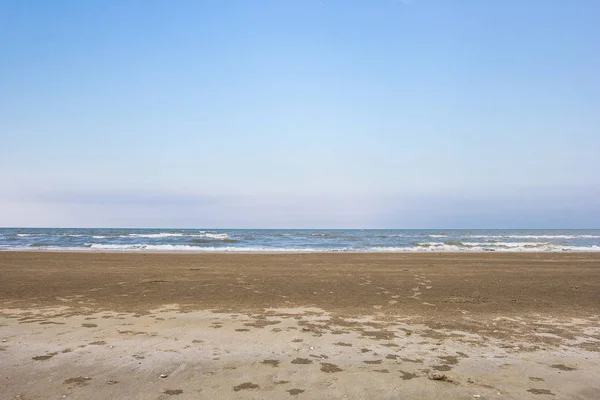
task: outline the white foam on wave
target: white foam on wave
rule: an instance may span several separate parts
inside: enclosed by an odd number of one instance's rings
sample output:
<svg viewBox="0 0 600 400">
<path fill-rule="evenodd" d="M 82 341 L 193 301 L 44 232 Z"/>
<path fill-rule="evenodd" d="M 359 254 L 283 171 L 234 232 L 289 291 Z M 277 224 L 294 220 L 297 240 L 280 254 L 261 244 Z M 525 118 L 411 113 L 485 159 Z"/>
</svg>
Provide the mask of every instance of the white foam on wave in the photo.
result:
<svg viewBox="0 0 600 400">
<path fill-rule="evenodd" d="M 197 233 L 178 233 L 166 232 L 147 234 L 143 234 L 133 233 L 125 235 L 125 237 L 148 238 L 157 238 L 180 237 L 194 237 L 214 239 L 221 240 L 230 238 L 227 233 L 207 233 L 203 231 Z"/>
<path fill-rule="evenodd" d="M 240 253 L 247 252 L 291 252 L 295 253 L 300 252 L 319 252 L 324 250 L 322 250 L 311 248 L 279 248 L 257 247 L 235 247 L 231 246 L 223 247 L 203 247 L 187 245 L 177 245 L 165 244 L 161 245 L 139 244 L 88 244 L 88 249 L 97 250 L 122 251 L 164 251 L 168 252 L 172 251 L 193 252 L 236 252 Z"/>
<path fill-rule="evenodd" d="M 66 251 L 89 252 L 99 251 L 118 252 L 173 252 L 208 253 L 363 253 L 367 252 L 384 253 L 413 253 L 436 252 L 444 253 L 477 252 L 552 252 L 600 252 L 600 245 L 585 246 L 557 245 L 546 243 L 535 245 L 525 243 L 496 246 L 492 243 L 479 243 L 473 242 L 468 246 L 458 244 L 432 243 L 404 247 L 394 246 L 382 246 L 358 248 L 354 247 L 324 248 L 305 247 L 301 248 L 295 247 L 281 247 L 277 248 L 260 246 L 251 247 L 233 246 L 227 246 L 223 247 L 213 246 L 208 247 L 179 244 L 109 244 L 87 243 L 83 246 L 71 246 L 67 247 L 59 246 L 22 246 L 0 245 L 0 251 L 20 250 L 35 251 Z"/>
<path fill-rule="evenodd" d="M 228 239 L 230 238 L 228 234 L 226 233 L 206 233 L 197 236 L 220 240 Z"/>
<path fill-rule="evenodd" d="M 181 237 L 186 235 L 182 233 L 168 233 L 164 232 L 166 233 L 143 234 L 139 234 L 131 233 L 123 236 L 129 237 L 146 238 L 158 238 L 177 237 Z"/>
<path fill-rule="evenodd" d="M 86 244 L 90 249 L 95 250 L 104 250 L 123 251 L 140 250 L 173 251 L 179 250 L 180 251 L 191 251 L 197 248 L 196 247 L 187 245 L 172 245 L 168 244 L 158 245 L 136 244 Z"/>
<path fill-rule="evenodd" d="M 596 239 L 600 238 L 600 235 L 566 235 L 560 234 L 558 235 L 471 235 L 461 236 L 464 238 L 480 238 L 503 239 L 509 238 L 512 239 L 574 239 Z"/>
<path fill-rule="evenodd" d="M 457 241 L 455 242 L 443 242 L 445 243 L 431 242 L 417 243 L 417 245 L 424 246 L 438 245 L 440 244 L 461 246 L 470 247 L 539 247 L 552 244 L 548 242 L 469 242 Z"/>
<path fill-rule="evenodd" d="M 584 252 L 600 252 L 600 246 L 596 245 L 586 246 L 558 245 L 545 242 L 513 242 L 487 243 L 470 242 L 455 244 L 431 242 L 425 243 L 417 243 L 417 246 L 398 248 L 398 251 L 409 252 L 413 251 L 420 252 L 484 252 L 488 251 L 507 252 L 561 252 L 565 251 Z"/>
</svg>

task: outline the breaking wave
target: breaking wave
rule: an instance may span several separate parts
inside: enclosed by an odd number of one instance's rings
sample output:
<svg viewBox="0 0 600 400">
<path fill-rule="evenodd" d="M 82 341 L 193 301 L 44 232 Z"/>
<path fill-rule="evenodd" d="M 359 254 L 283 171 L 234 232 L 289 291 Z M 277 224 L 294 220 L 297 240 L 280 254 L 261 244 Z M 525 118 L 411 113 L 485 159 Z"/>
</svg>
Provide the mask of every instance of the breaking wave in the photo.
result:
<svg viewBox="0 0 600 400">
<path fill-rule="evenodd" d="M 128 251 L 203 252 L 303 252 L 333 253 L 338 252 L 355 253 L 368 252 L 485 252 L 489 251 L 506 252 L 600 252 L 600 230 L 440 230 L 351 230 L 269 229 L 265 230 L 247 229 L 228 230 L 222 229 L 104 229 L 0 228 L 0 250 L 61 251 Z"/>
</svg>

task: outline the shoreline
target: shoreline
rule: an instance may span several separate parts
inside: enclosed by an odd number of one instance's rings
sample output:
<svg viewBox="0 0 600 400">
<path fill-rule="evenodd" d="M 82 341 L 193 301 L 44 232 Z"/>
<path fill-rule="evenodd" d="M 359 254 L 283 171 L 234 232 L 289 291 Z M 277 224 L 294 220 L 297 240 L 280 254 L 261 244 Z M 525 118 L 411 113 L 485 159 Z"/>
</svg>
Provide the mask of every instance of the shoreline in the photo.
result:
<svg viewBox="0 0 600 400">
<path fill-rule="evenodd" d="M 427 254 L 431 255 L 440 254 L 473 254 L 477 255 L 486 254 L 509 254 L 513 255 L 524 254 L 600 254 L 600 250 L 533 250 L 529 251 L 501 250 L 479 250 L 473 251 L 469 250 L 461 251 L 426 251 L 428 250 L 418 251 L 413 250 L 407 251 L 363 251 L 341 250 L 329 250 L 317 251 L 313 250 L 301 251 L 293 250 L 289 251 L 284 249 L 272 251 L 225 251 L 183 250 L 115 250 L 100 249 L 96 250 L 90 249 L 69 249 L 61 250 L 57 249 L 45 250 L 38 248 L 31 249 L 0 249 L 0 253 L 56 253 L 60 254 L 67 253 L 79 254 L 83 253 L 102 254 L 181 254 L 190 255 L 215 254 L 219 255 L 236 254 L 241 254 L 248 255 L 252 254 L 263 255 L 304 254 L 308 255 L 329 254 L 354 254 L 358 255 L 363 254 Z"/>
</svg>

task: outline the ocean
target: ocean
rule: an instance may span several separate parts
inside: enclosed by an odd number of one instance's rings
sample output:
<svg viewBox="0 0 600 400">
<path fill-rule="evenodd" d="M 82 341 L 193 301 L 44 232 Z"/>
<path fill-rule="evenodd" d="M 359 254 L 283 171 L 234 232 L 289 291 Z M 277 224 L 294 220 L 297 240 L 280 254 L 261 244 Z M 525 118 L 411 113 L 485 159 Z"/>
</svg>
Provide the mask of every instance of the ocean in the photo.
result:
<svg viewBox="0 0 600 400">
<path fill-rule="evenodd" d="M 600 229 L 588 230 L 454 230 L 438 229 L 428 230 L 372 229 L 321 229 L 317 230 L 307 229 L 65 229 L 43 228 L 0 228 L 0 250 L 71 251 L 115 251 L 195 252 L 413 252 L 600 252 Z"/>
</svg>

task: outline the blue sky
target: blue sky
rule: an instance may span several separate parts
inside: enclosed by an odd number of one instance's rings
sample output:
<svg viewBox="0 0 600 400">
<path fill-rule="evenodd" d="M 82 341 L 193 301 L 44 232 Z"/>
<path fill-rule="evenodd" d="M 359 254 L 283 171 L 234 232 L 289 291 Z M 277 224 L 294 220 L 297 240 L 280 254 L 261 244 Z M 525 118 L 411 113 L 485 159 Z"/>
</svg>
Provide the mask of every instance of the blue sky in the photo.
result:
<svg viewBox="0 0 600 400">
<path fill-rule="evenodd" d="M 600 223 L 600 35 L 599 1 L 480 1 L 412 0 L 334 1 L 330 0 L 98 1 L 0 1 L 0 226 L 131 227 L 233 227 L 530 228 L 598 228 Z"/>
</svg>

